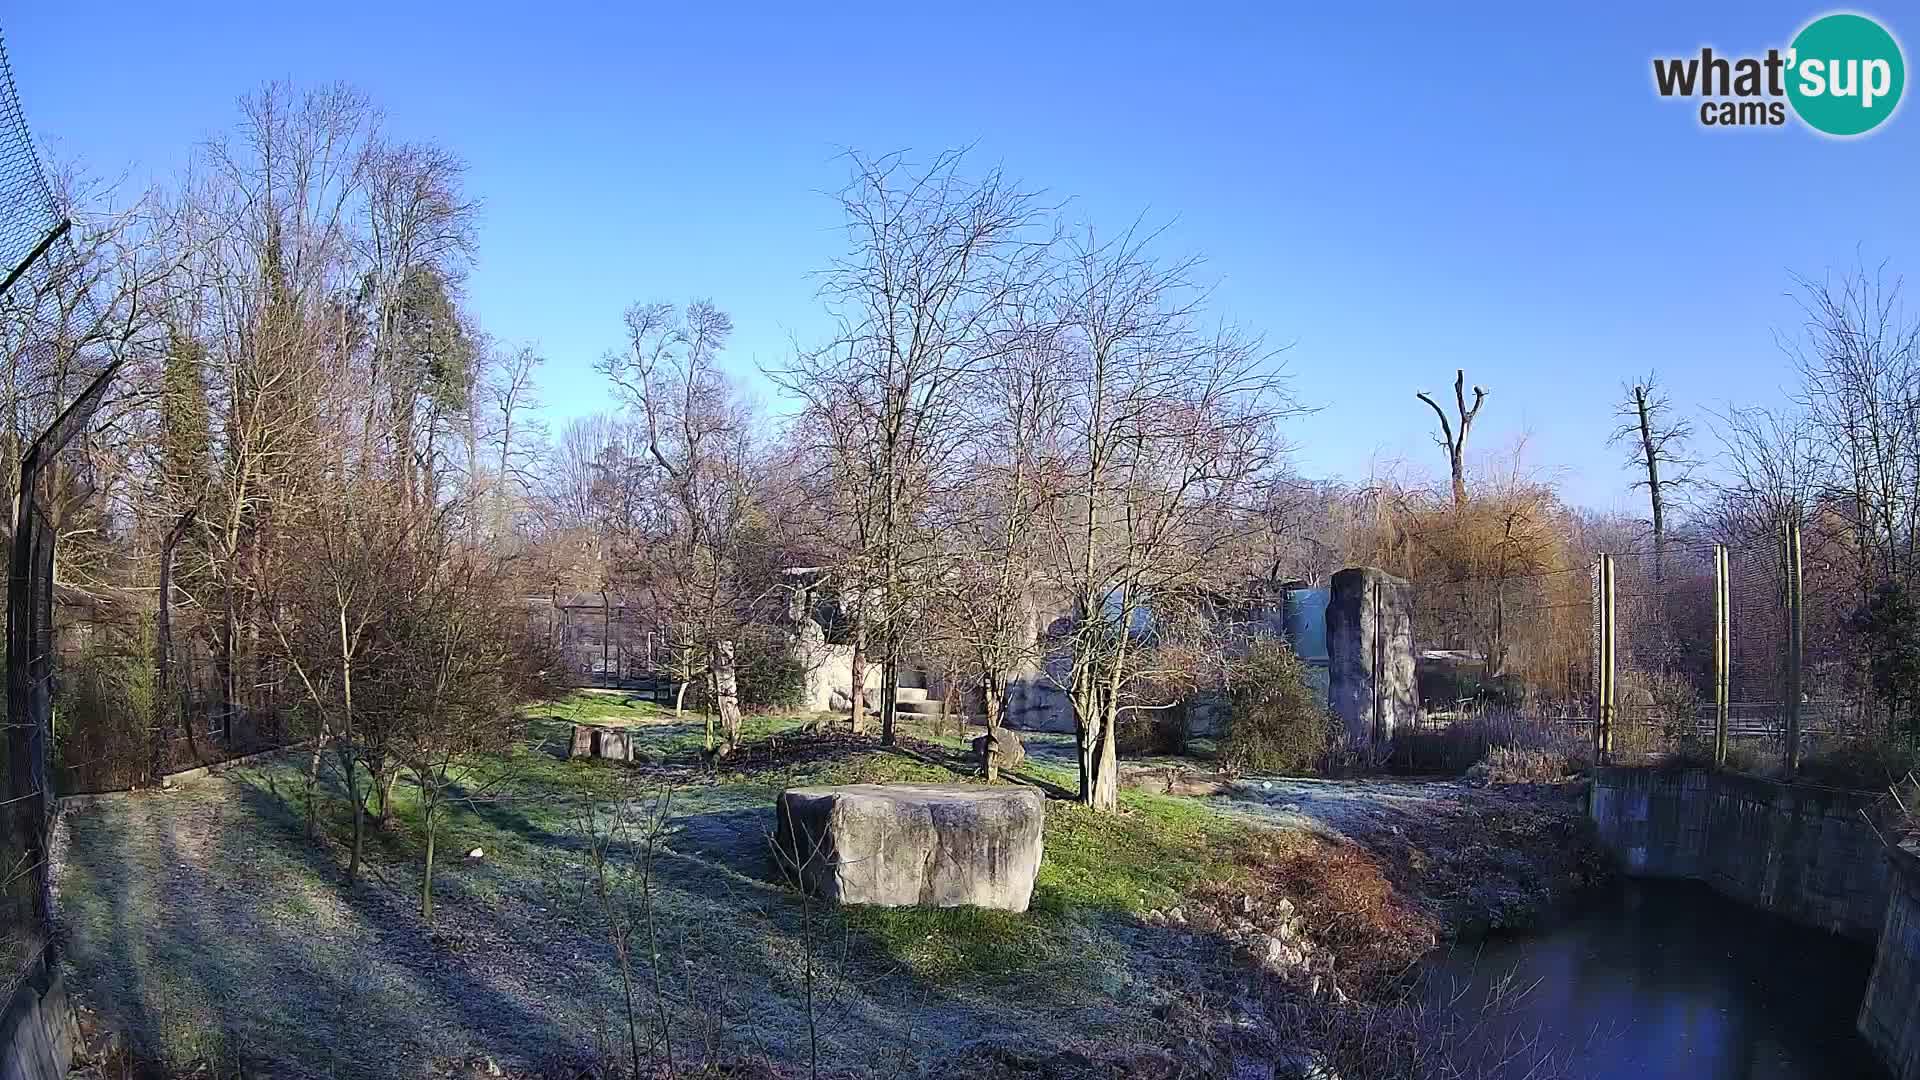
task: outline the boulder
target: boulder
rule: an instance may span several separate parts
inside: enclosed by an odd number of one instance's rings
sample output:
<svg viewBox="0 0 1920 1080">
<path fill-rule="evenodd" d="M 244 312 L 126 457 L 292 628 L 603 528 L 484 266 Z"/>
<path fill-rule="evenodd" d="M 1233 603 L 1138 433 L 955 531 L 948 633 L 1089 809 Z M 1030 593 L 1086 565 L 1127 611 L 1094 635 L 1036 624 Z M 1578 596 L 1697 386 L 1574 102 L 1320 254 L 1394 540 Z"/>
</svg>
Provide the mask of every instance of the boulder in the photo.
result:
<svg viewBox="0 0 1920 1080">
<path fill-rule="evenodd" d="M 1017 733 L 1002 725 L 989 733 L 976 737 L 972 742 L 974 754 L 985 768 L 990 745 L 997 759 L 997 768 L 1006 769 L 1018 768 L 1024 761 L 1026 754 L 1023 743 Z"/>
<path fill-rule="evenodd" d="M 1045 801 L 1038 789 L 947 784 L 861 784 L 787 789 L 778 797 L 775 852 L 783 872 L 812 893 L 843 904 L 946 907 L 967 905 L 1018 911 L 1027 910 L 1042 853 Z"/>
</svg>

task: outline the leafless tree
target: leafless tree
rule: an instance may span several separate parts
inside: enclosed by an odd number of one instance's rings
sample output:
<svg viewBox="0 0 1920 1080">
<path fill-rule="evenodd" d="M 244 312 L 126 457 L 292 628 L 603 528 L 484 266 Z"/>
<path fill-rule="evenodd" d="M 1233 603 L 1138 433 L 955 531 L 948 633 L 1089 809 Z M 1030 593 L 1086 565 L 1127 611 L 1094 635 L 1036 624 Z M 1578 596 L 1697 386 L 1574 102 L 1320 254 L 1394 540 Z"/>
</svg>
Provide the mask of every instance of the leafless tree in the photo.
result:
<svg viewBox="0 0 1920 1080">
<path fill-rule="evenodd" d="M 1446 454 L 1450 471 L 1453 497 L 1456 506 L 1464 505 L 1467 499 L 1465 453 L 1471 427 L 1487 395 L 1487 391 L 1477 385 L 1473 387 L 1474 401 L 1470 408 L 1466 402 L 1464 369 L 1456 371 L 1454 387 L 1455 406 L 1458 423 L 1457 434 L 1445 411 L 1427 392 L 1417 392 L 1416 397 L 1427 404 L 1435 413 L 1440 429 L 1434 440 Z"/>
<path fill-rule="evenodd" d="M 515 508 L 523 504 L 538 482 L 538 469 L 543 459 L 547 427 L 536 415 L 541 405 L 536 377 L 545 360 L 532 345 L 494 353 L 482 387 L 485 427 L 477 433 L 489 450 L 491 474 L 485 482 L 491 519 L 488 531 L 496 541 L 509 531 Z"/>
<path fill-rule="evenodd" d="M 1072 662 L 1068 690 L 1079 728 L 1081 801 L 1100 810 L 1117 806 L 1117 727 L 1123 710 L 1161 704 L 1129 700 L 1130 680 L 1156 624 L 1171 625 L 1223 586 L 1224 554 L 1252 528 L 1251 506 L 1280 452 L 1276 421 L 1294 409 L 1271 349 L 1231 328 L 1205 330 L 1198 321 L 1204 294 L 1191 283 L 1192 260 L 1163 264 L 1148 252 L 1149 236 L 1130 231 L 1103 242 L 1089 232 L 1066 243 L 1054 286 L 1064 362 L 1065 465 L 1061 493 L 1048 510 L 1048 554 L 1055 580 L 1072 599 L 1076 620 L 1064 646 Z"/>
<path fill-rule="evenodd" d="M 1615 416 L 1621 421 L 1610 437 L 1610 444 L 1628 447 L 1627 466 L 1638 475 L 1632 486 L 1648 492 L 1656 582 L 1664 578 L 1669 516 L 1677 499 L 1698 482 L 1695 473 L 1698 462 L 1689 452 L 1694 429 L 1690 419 L 1674 416 L 1670 398 L 1661 390 L 1654 372 L 1624 386 Z"/>
<path fill-rule="evenodd" d="M 998 731 L 1004 721 L 1010 679 L 1042 660 L 1034 595 L 1041 569 L 1038 522 L 1044 509 L 1058 496 L 1063 462 L 1057 436 L 1065 419 L 1067 388 L 1058 334 L 1046 323 L 1016 317 L 1007 330 L 1023 340 L 1000 354 L 982 374 L 980 386 L 987 403 L 984 434 L 961 470 L 966 481 L 944 505 L 945 572 L 928 580 L 930 635 L 956 676 L 979 687 L 988 739 L 985 766 L 989 781 L 998 777 Z M 950 705 L 957 686 L 946 695 Z"/>
<path fill-rule="evenodd" d="M 855 432 L 873 458 L 873 527 L 867 557 L 884 624 L 882 741 L 892 741 L 909 581 L 926 566 L 912 555 L 925 531 L 929 486 L 944 476 L 969 437 L 971 404 L 965 392 L 992 359 L 1011 344 L 999 326 L 1010 304 L 1032 285 L 1043 249 L 1043 210 L 1037 198 L 994 169 L 975 180 L 966 173 L 964 151 L 948 151 L 917 168 L 901 153 L 872 158 L 850 152 L 851 181 L 839 194 L 849 247 L 821 276 L 821 293 L 839 331 L 830 345 L 804 353 L 774 379 L 815 413 Z"/>
<path fill-rule="evenodd" d="M 736 640 L 753 602 L 755 584 L 740 575 L 741 548 L 753 504 L 750 463 L 753 436 L 749 409 L 717 364 L 733 326 L 729 317 L 708 301 L 694 301 L 681 310 L 667 304 L 636 304 L 626 312 L 627 343 L 623 352 L 608 354 L 598 365 L 623 401 L 637 412 L 659 493 L 671 509 L 664 535 L 647 538 L 664 546 L 666 559 L 650 559 L 667 617 L 686 628 L 686 639 L 704 652 L 711 699 L 718 716 L 723 741 L 716 748 L 710 730 L 708 749 L 729 752 L 738 744 L 741 720 L 736 663 Z"/>
<path fill-rule="evenodd" d="M 1821 484 L 1826 505 L 1844 510 L 1858 554 L 1863 590 L 1877 582 L 1911 575 L 1920 557 L 1920 320 L 1903 311 L 1901 278 L 1888 280 L 1883 269 L 1870 272 L 1862 268 L 1835 279 L 1796 278 L 1804 317 L 1800 335 L 1781 340 L 1801 379 L 1796 397 L 1827 468 Z"/>
</svg>

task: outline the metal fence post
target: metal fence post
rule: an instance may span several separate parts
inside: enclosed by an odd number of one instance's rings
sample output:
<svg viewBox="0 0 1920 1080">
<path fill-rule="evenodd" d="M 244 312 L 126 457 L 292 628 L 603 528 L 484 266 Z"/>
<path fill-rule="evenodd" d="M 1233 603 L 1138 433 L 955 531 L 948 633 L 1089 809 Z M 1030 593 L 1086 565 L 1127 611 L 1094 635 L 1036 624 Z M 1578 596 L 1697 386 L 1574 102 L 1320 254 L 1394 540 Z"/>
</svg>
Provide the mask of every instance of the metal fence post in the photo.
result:
<svg viewBox="0 0 1920 1080">
<path fill-rule="evenodd" d="M 1714 574 L 1715 578 L 1714 609 L 1715 618 L 1713 663 L 1715 707 L 1714 759 L 1716 767 L 1725 767 L 1728 750 L 1730 672 L 1730 598 L 1728 549 L 1725 544 L 1716 544 L 1714 552 Z"/>
<path fill-rule="evenodd" d="M 1799 765 L 1803 690 L 1803 643 L 1804 623 L 1802 597 L 1802 560 L 1800 527 L 1797 518 L 1790 518 L 1786 524 L 1784 548 L 1785 587 L 1787 603 L 1787 625 L 1785 748 L 1786 770 L 1790 776 L 1796 773 Z"/>
<path fill-rule="evenodd" d="M 1613 741 L 1613 724 L 1616 714 L 1615 659 L 1615 572 L 1613 555 L 1600 555 L 1600 586 L 1599 700 L 1595 736 L 1596 764 L 1609 763 Z"/>
</svg>

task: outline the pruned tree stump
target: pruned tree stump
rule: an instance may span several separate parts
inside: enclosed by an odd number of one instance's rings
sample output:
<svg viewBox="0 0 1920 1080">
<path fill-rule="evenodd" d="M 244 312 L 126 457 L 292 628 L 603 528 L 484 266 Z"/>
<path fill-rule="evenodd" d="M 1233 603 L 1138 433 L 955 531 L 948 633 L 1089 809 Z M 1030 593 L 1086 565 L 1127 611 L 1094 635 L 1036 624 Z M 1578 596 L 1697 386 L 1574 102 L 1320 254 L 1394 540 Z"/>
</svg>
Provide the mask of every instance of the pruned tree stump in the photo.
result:
<svg viewBox="0 0 1920 1080">
<path fill-rule="evenodd" d="M 577 723 L 572 726 L 572 734 L 569 746 L 569 758 L 599 758 L 624 761 L 631 759 L 631 734 L 627 729 Z"/>
</svg>

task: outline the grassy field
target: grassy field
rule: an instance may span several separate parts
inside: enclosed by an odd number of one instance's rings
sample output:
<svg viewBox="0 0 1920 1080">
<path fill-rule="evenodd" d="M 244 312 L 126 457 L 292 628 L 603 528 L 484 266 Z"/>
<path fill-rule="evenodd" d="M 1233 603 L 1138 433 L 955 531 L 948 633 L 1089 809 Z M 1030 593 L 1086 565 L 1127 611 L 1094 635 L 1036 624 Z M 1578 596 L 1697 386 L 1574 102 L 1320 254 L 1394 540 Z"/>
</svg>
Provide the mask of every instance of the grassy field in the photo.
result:
<svg viewBox="0 0 1920 1080">
<path fill-rule="evenodd" d="M 752 717 L 743 750 L 714 767 L 705 757 L 702 719 L 595 692 L 531 708 L 525 742 L 509 754 L 473 761 L 440 835 L 434 923 L 417 914 L 422 836 L 416 789 L 401 784 L 390 824 L 372 839 L 368 875 L 351 887 L 342 879 L 350 817 L 344 798 L 328 801 L 323 844 L 304 839 L 301 759 L 270 759 L 188 787 L 78 801 L 63 815 L 57 851 L 58 909 L 79 997 L 148 1059 L 173 1072 L 345 1077 L 489 1075 L 582 1076 L 626 1055 L 626 1008 L 605 905 L 596 894 L 590 838 L 611 812 L 662 825 L 651 861 L 642 845 L 617 847 L 609 864 L 613 917 L 654 932 L 635 941 L 641 1040 L 664 1009 L 678 1064 L 758 1062 L 775 1074 L 867 1074 L 992 1072 L 1008 1058 L 1089 1060 L 1103 1048 L 1182 1045 L 1175 1004 L 1219 985 L 1234 962 L 1225 941 L 1143 916 L 1185 903 L 1228 910 L 1246 894 L 1296 897 L 1314 925 L 1362 962 L 1393 968 L 1430 940 L 1434 922 L 1394 891 L 1429 874 L 1418 822 L 1439 815 L 1381 807 L 1379 854 L 1339 836 L 1367 831 L 1345 796 L 1320 801 L 1269 790 L 1268 802 L 1124 794 L 1121 814 L 1100 816 L 1053 798 L 1031 912 L 1024 915 L 968 909 L 835 909 L 809 903 L 779 881 L 767 848 L 777 792 L 795 784 L 889 781 L 979 781 L 956 733 L 909 732 L 898 749 L 836 731 L 810 732 L 811 716 Z M 571 721 L 625 725 L 636 746 L 633 764 L 564 759 Z M 1074 783 L 1070 739 L 1036 735 L 1030 764 L 1014 779 L 1060 792 Z M 1499 858 L 1471 816 L 1456 833 Z M 1464 865 L 1526 875 L 1529 867 L 1461 858 Z M 1433 805 L 1455 805 L 1451 787 Z"/>
<path fill-rule="evenodd" d="M 300 759 L 269 760 L 175 792 L 140 792 L 73 805 L 63 821 L 58 900 L 79 991 L 107 1025 L 130 1034 L 144 1055 L 181 1071 L 202 1063 L 262 1062 L 277 1075 L 442 1075 L 487 1056 L 533 1074 L 587 1067 L 623 1052 L 625 1016 L 605 910 L 594 895 L 585 821 L 591 808 L 649 814 L 669 798 L 653 879 L 660 968 L 682 1058 L 740 1056 L 806 1063 L 814 1053 L 836 1070 L 885 1070 L 894 1047 L 912 1045 L 920 1062 L 960 1053 L 984 1039 L 1065 1046 L 1145 1025 L 1180 971 L 1216 961 L 1135 917 L 1204 880 L 1228 881 L 1245 825 L 1184 800 L 1129 794 L 1125 814 L 1104 817 L 1050 801 L 1045 856 L 1029 915 L 970 910 L 819 909 L 779 884 L 766 848 L 776 793 L 795 784 L 967 778 L 958 738 L 915 740 L 901 753 L 866 740 L 801 733 L 806 717 L 751 718 L 747 749 L 715 773 L 702 760 L 703 723 L 612 695 L 584 694 L 532 709 L 527 743 L 507 756 L 473 763 L 466 792 L 440 830 L 436 922 L 424 925 L 414 907 L 421 837 L 416 790 L 402 783 L 391 826 L 374 837 L 370 876 L 349 888 L 340 877 L 349 819 L 343 799 L 330 803 L 323 846 L 303 840 Z M 635 732 L 637 765 L 562 759 L 571 720 L 624 724 Z M 640 852 L 618 852 L 615 891 L 622 916 L 641 911 Z M 1065 767 L 1039 760 L 1030 773 L 1043 783 L 1071 780 Z M 817 976 L 810 1028 L 803 974 L 811 953 Z"/>
</svg>

